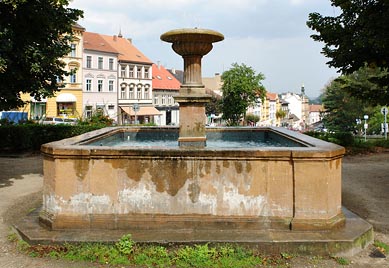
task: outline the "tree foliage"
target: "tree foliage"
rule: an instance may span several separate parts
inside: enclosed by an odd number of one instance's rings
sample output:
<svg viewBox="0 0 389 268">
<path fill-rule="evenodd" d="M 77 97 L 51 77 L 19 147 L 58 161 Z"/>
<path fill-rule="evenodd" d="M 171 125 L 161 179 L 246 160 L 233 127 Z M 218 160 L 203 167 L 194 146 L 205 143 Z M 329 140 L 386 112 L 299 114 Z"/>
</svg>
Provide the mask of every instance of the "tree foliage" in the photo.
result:
<svg viewBox="0 0 389 268">
<path fill-rule="evenodd" d="M 244 64 L 240 65 L 234 62 L 231 69 L 223 73 L 221 78 L 223 83 L 222 89 L 223 95 L 221 106 L 223 114 L 223 119 L 227 120 L 228 125 L 238 125 L 241 118 L 245 113 L 248 107 L 254 104 L 259 99 L 263 99 L 265 97 L 266 91 L 261 82 L 264 78 L 264 75 L 260 73 L 258 74 L 250 67 L 249 67 Z"/>
<path fill-rule="evenodd" d="M 64 71 L 64 62 L 60 61 L 63 56 L 70 52 L 70 46 L 69 41 L 73 38 L 72 33 L 72 26 L 82 15 L 82 11 L 75 9 L 67 8 L 69 0 L 2 0 L 0 4 L 0 86 L 1 93 L 0 98 L 0 109 L 6 110 L 23 106 L 24 104 L 20 95 L 22 93 L 30 93 L 31 96 L 38 100 L 45 97 L 51 97 L 59 88 L 57 81 L 70 73 Z"/>
<path fill-rule="evenodd" d="M 354 97 L 350 96 L 350 94 L 344 90 L 342 90 L 342 85 L 337 80 L 333 80 L 325 89 L 323 100 L 323 104 L 326 112 L 323 117 L 323 122 L 325 127 L 332 132 L 351 132 L 355 130 L 357 118 L 363 118 L 365 108 L 362 101 Z"/>
<path fill-rule="evenodd" d="M 388 88 L 389 80 L 388 70 L 389 66 L 389 1 L 385 0 L 331 0 L 332 6 L 339 8 L 342 12 L 337 16 L 323 16 L 318 13 L 310 13 L 307 24 L 310 28 L 318 33 L 311 36 L 313 40 L 325 43 L 322 52 L 325 56 L 331 59 L 327 64 L 338 69 L 343 74 L 350 74 L 364 67 L 371 68 L 374 75 L 370 77 L 370 81 L 375 84 L 373 95 L 369 100 L 373 104 L 389 104 L 389 92 Z M 361 98 L 371 92 L 369 88 L 365 88 L 363 93 L 355 91 L 355 88 L 349 88 L 351 95 Z"/>
</svg>

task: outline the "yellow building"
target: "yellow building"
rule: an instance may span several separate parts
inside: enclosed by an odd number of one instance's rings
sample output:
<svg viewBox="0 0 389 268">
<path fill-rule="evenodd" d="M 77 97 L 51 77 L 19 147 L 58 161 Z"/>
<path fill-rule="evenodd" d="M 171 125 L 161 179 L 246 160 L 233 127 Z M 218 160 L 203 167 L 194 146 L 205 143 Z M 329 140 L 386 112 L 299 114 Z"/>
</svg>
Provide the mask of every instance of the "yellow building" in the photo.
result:
<svg viewBox="0 0 389 268">
<path fill-rule="evenodd" d="M 278 94 L 274 93 L 267 92 L 263 102 L 261 106 L 260 107 L 260 125 L 267 126 L 280 126 L 280 121 L 282 119 L 277 117 L 277 113 L 281 108 L 281 104 L 278 97 Z"/>
<path fill-rule="evenodd" d="M 54 97 L 37 101 L 29 96 L 29 94 L 22 95 L 22 99 L 30 102 L 22 110 L 28 112 L 30 119 L 39 119 L 43 117 L 55 117 L 53 116 L 77 118 L 82 116 L 83 103 L 82 98 L 82 65 L 83 43 L 83 32 L 86 30 L 81 26 L 76 23 L 73 27 L 73 39 L 70 44 L 71 50 L 69 54 L 62 59 L 66 64 L 65 68 L 68 72 L 74 69 L 75 73 L 65 78 L 63 82 L 64 86 Z"/>
</svg>

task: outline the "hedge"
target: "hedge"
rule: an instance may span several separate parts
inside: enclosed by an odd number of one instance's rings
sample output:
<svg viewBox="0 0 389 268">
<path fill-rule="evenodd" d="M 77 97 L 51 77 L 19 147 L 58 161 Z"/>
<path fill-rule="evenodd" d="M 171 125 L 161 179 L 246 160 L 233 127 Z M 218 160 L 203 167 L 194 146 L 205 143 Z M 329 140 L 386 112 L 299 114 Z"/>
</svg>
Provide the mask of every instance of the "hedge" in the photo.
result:
<svg viewBox="0 0 389 268">
<path fill-rule="evenodd" d="M 50 125 L 28 124 L 24 124 L 20 125 L 6 125 L 0 126 L 0 150 L 3 152 L 14 152 L 35 151 L 40 150 L 41 145 L 46 143 L 71 137 L 101 128 L 102 126 L 78 125 L 74 126 L 70 125 Z"/>
</svg>

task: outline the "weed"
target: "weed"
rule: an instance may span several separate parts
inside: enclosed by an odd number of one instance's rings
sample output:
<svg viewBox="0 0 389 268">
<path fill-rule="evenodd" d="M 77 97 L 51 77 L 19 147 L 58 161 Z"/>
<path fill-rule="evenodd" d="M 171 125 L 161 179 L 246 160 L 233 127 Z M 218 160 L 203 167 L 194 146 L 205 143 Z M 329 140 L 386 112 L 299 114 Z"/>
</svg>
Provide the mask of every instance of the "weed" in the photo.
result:
<svg viewBox="0 0 389 268">
<path fill-rule="evenodd" d="M 335 257 L 336 262 L 341 265 L 349 265 L 350 263 L 351 262 L 347 259 L 343 257 Z"/>
<path fill-rule="evenodd" d="M 7 235 L 7 240 L 11 242 L 15 242 L 18 241 L 18 237 L 16 233 L 13 232 Z"/>
<path fill-rule="evenodd" d="M 132 253 L 134 249 L 134 245 L 135 243 L 132 239 L 131 234 L 127 234 L 127 235 L 122 236 L 119 241 L 115 244 L 120 253 L 125 254 L 123 255 L 128 255 Z"/>
<path fill-rule="evenodd" d="M 214 248 L 209 248 L 208 244 L 203 245 L 196 245 L 193 247 L 187 246 L 183 248 L 178 249 L 175 260 L 177 267 L 212 267 L 214 257 L 216 252 Z"/>
<path fill-rule="evenodd" d="M 161 246 L 147 246 L 143 248 L 139 248 L 136 253 L 135 251 L 134 258 L 133 256 L 135 264 L 150 267 L 170 267 L 172 263 L 172 258 L 166 248 Z"/>
</svg>

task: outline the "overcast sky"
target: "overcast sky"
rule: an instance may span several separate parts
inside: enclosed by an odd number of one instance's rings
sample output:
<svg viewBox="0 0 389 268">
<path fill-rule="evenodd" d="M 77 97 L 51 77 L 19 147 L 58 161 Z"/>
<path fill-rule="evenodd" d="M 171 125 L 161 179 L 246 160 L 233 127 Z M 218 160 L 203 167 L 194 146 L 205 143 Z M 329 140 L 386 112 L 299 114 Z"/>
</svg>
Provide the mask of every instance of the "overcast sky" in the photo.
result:
<svg viewBox="0 0 389 268">
<path fill-rule="evenodd" d="M 87 31 L 110 35 L 118 34 L 120 29 L 124 37 L 133 39 L 133 44 L 155 63 L 159 62 L 167 68 L 183 69 L 183 59 L 172 51 L 169 43 L 160 41 L 160 35 L 170 30 L 180 28 L 203 28 L 215 30 L 225 35 L 225 40 L 214 44 L 214 49 L 202 59 L 202 77 L 211 77 L 216 73 L 221 73 L 230 68 L 233 63 L 244 64 L 251 67 L 258 73 L 262 73 L 266 76 L 263 83 L 268 91 L 277 93 L 288 92 L 300 92 L 301 85 L 304 83 L 307 96 L 312 98 L 320 95 L 321 91 L 330 80 L 338 76 L 336 70 L 325 65 L 328 60 L 320 52 L 324 44 L 313 41 L 309 36 L 314 33 L 306 25 L 309 12 L 317 12 L 323 15 L 337 16 L 337 10 L 332 7 L 329 0 L 109 0 L 105 1 L 97 0 L 72 0 L 70 7 L 84 10 L 84 18 L 78 21 Z"/>
</svg>

